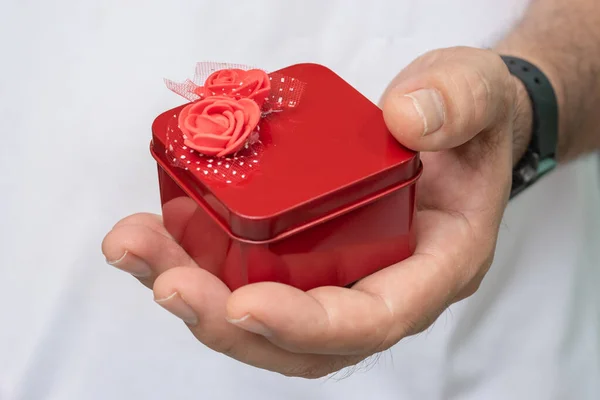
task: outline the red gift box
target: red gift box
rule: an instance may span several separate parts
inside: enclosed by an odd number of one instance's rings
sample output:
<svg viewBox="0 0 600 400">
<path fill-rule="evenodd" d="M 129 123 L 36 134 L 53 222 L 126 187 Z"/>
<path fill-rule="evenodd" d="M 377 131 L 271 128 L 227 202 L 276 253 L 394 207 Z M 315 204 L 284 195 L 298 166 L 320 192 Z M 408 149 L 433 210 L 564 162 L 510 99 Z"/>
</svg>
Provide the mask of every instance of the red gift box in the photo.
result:
<svg viewBox="0 0 600 400">
<path fill-rule="evenodd" d="M 413 222 L 415 211 L 415 184 L 423 169 L 418 154 L 400 145 L 387 130 L 381 110 L 331 70 L 316 64 L 299 64 L 277 71 L 274 76 L 288 76 L 304 83 L 300 105 L 260 118 L 259 143 L 236 154 L 219 158 L 207 156 L 188 159 L 183 154 L 172 160 L 172 145 L 168 143 L 168 133 L 179 133 L 178 116 L 185 105 L 162 113 L 153 123 L 152 155 L 157 162 L 163 215 L 165 227 L 198 264 L 220 278 L 233 290 L 243 285 L 264 281 L 277 281 L 305 290 L 326 285 L 347 286 L 376 271 L 404 259 L 413 253 L 415 245 Z"/>
</svg>

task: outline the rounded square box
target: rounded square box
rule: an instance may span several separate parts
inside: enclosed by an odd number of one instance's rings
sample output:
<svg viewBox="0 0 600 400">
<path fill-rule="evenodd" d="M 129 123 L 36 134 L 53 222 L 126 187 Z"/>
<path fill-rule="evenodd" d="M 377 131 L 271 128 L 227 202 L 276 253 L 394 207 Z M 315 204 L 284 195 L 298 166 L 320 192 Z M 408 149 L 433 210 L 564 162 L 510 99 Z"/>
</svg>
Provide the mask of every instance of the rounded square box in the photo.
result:
<svg viewBox="0 0 600 400">
<path fill-rule="evenodd" d="M 299 106 L 260 119 L 261 152 L 208 160 L 198 167 L 193 163 L 185 168 L 169 159 L 166 133 L 178 130 L 177 118 L 184 105 L 160 114 L 153 123 L 151 151 L 157 162 L 164 222 L 167 229 L 198 264 L 223 280 L 232 290 L 247 284 L 265 281 L 281 282 L 305 290 L 327 285 L 346 286 L 380 269 L 411 256 L 415 246 L 414 220 L 416 184 L 422 169 L 418 153 L 406 149 L 395 140 L 385 126 L 381 110 L 331 70 L 316 64 L 297 64 L 275 72 L 280 76 L 292 77 L 306 83 Z M 222 170 L 235 179 L 218 179 Z"/>
</svg>

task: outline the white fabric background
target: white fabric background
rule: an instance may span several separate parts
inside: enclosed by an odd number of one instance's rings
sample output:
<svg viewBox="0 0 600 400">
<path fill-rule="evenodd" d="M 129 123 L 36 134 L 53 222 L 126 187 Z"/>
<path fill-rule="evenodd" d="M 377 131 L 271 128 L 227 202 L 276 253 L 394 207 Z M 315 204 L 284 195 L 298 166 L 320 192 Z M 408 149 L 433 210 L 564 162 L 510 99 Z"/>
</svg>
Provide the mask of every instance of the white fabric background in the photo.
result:
<svg viewBox="0 0 600 400">
<path fill-rule="evenodd" d="M 138 211 L 160 212 L 155 166 L 148 152 L 151 120 L 161 112 L 183 102 L 163 87 L 162 77 L 180 80 L 192 75 L 195 61 L 208 60 L 253 64 L 271 70 L 297 62 L 318 62 L 329 66 L 375 102 L 389 80 L 417 55 L 434 48 L 455 45 L 489 46 L 507 30 L 526 6 L 525 1 L 462 0 L 278 1 L 144 1 L 4 0 L 0 6 L 0 284 L 0 400 L 218 399 L 600 399 L 600 320 L 598 287 L 600 282 L 600 163 L 595 155 L 562 168 L 511 203 L 501 233 L 497 260 L 478 294 L 445 313 L 428 332 L 406 340 L 382 355 L 369 371 L 360 370 L 344 380 L 303 381 L 253 369 L 209 350 L 195 341 L 180 322 L 153 303 L 152 294 L 127 275 L 106 265 L 99 249 L 103 236 L 119 218 Z"/>
</svg>

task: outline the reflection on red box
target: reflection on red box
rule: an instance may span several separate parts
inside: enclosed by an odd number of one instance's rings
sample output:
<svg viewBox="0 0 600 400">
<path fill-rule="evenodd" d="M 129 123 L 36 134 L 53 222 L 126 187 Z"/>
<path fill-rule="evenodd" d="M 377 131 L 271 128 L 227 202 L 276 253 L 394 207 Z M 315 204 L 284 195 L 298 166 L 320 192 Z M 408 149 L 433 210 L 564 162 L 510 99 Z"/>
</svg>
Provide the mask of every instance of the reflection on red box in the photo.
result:
<svg viewBox="0 0 600 400">
<path fill-rule="evenodd" d="M 222 279 L 232 290 L 247 284 L 265 281 L 281 282 L 304 290 L 327 285 L 346 286 L 380 269 L 411 256 L 415 246 L 413 223 L 415 208 L 415 184 L 422 170 L 418 154 L 401 147 L 388 132 L 379 109 L 357 91 L 327 68 L 313 64 L 300 64 L 277 71 L 307 83 L 299 108 L 272 117 L 261 123 L 261 135 L 266 147 L 256 168 L 243 182 L 227 183 L 172 165 L 166 155 L 165 140 L 166 131 L 173 128 L 173 121 L 182 107 L 163 113 L 153 123 L 152 153 L 157 162 L 164 222 L 167 229 L 198 264 Z"/>
</svg>

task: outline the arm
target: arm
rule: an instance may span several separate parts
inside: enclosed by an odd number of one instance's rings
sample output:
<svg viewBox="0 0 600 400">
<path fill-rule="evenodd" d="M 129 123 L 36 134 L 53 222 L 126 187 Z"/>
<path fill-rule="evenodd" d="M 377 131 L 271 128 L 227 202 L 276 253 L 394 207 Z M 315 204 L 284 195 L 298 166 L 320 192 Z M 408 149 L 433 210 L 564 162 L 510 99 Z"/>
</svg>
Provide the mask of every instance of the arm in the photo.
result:
<svg viewBox="0 0 600 400">
<path fill-rule="evenodd" d="M 534 0 L 521 22 L 495 49 L 499 53 L 520 57 L 528 60 L 544 71 L 553 84 L 559 105 L 559 138 L 558 155 L 559 161 L 568 161 L 588 152 L 600 149 L 600 79 L 600 5 L 597 0 Z M 523 129 L 515 139 L 515 143 L 521 152 L 523 143 L 527 143 L 529 131 Z"/>
</svg>

